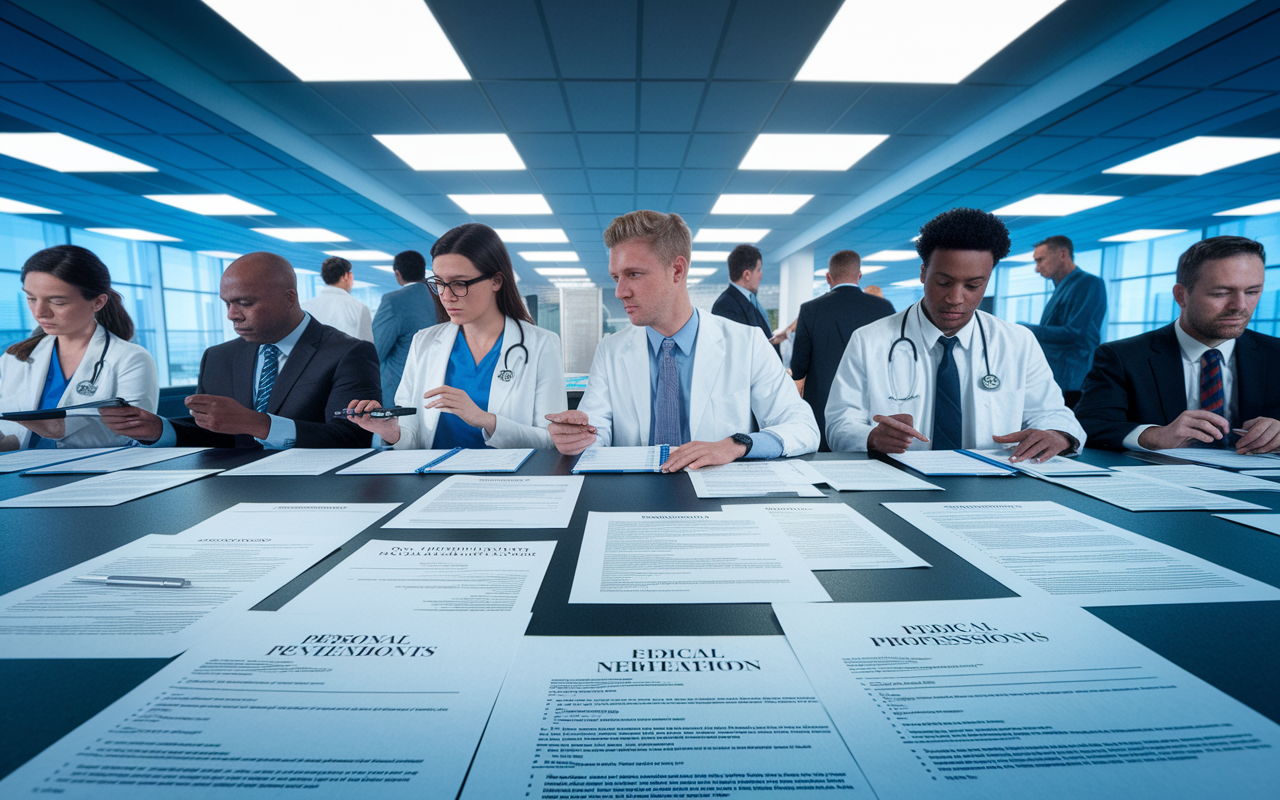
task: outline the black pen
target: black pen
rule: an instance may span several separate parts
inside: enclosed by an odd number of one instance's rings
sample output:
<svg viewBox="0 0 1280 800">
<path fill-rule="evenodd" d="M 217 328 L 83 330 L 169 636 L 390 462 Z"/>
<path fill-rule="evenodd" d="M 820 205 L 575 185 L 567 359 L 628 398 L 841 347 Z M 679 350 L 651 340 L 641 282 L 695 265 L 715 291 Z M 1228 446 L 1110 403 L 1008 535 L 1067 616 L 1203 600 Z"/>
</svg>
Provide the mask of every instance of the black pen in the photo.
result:
<svg viewBox="0 0 1280 800">
<path fill-rule="evenodd" d="M 359 412 L 349 409 L 344 409 L 334 412 L 334 417 L 347 417 L 359 415 L 365 415 L 374 418 L 386 418 L 403 416 L 416 414 L 416 408 L 410 407 L 392 407 L 375 409 L 364 412 Z"/>
</svg>

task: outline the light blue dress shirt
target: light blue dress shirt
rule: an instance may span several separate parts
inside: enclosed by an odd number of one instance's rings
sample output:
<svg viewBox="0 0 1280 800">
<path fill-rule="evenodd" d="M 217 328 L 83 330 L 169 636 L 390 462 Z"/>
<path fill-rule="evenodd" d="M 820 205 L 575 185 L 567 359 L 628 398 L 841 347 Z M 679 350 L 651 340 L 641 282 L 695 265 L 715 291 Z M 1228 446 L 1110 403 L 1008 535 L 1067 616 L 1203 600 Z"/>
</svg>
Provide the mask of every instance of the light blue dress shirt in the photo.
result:
<svg viewBox="0 0 1280 800">
<path fill-rule="evenodd" d="M 757 293 L 753 292 L 738 284 L 731 282 L 729 283 L 743 293 L 751 305 L 767 320 L 769 316 L 759 301 Z"/>
</svg>

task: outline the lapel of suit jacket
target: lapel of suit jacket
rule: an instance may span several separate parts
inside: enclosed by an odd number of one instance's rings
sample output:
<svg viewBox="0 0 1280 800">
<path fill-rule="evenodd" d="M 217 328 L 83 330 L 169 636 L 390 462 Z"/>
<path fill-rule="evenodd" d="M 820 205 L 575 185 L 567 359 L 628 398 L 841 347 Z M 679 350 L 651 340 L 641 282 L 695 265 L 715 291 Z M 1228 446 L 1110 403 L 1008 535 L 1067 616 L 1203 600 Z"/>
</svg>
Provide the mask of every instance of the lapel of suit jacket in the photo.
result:
<svg viewBox="0 0 1280 800">
<path fill-rule="evenodd" d="M 1151 342 L 1152 354 L 1149 359 L 1152 380 L 1155 386 L 1167 424 L 1187 409 L 1186 389 L 1180 348 L 1173 327 L 1175 322 L 1157 331 Z"/>
<path fill-rule="evenodd" d="M 612 400 L 620 408 L 623 403 L 629 401 L 636 419 L 639 433 L 639 441 L 642 445 L 648 443 L 650 433 L 651 395 L 649 374 L 650 362 L 646 328 L 642 326 L 633 326 L 625 333 L 626 339 L 618 353 L 619 375 L 617 393 Z M 617 440 L 616 432 L 621 414 L 616 410 L 614 416 L 615 444 Z"/>
<path fill-rule="evenodd" d="M 267 411 L 277 415 L 289 393 L 317 351 L 321 334 L 321 323 L 312 318 L 288 356 L 284 368 L 279 374 L 272 389 Z"/>
<path fill-rule="evenodd" d="M 699 423 L 702 419 L 710 400 L 713 387 L 717 385 L 718 378 L 724 366 L 726 346 L 722 328 L 718 323 L 710 320 L 710 315 L 700 315 L 689 401 L 689 415 L 690 435 L 694 440 L 698 440 Z M 746 369 L 750 368 L 750 363 L 738 366 Z"/>
<path fill-rule="evenodd" d="M 256 366 L 256 362 L 259 346 L 240 339 L 231 357 L 231 370 L 230 381 L 232 398 L 245 407 L 250 409 L 254 409 L 254 382 Z M 208 381 L 206 380 L 204 389 L 208 390 Z"/>
<path fill-rule="evenodd" d="M 1259 347 L 1257 333 L 1247 330 L 1236 340 L 1235 351 L 1236 366 L 1234 376 L 1236 387 L 1237 413 L 1240 418 L 1230 421 L 1237 427 L 1258 416 L 1268 416 L 1268 411 L 1264 406 L 1266 401 L 1264 389 L 1269 366 L 1265 352 Z"/>
<path fill-rule="evenodd" d="M 520 323 L 508 316 L 505 321 L 502 343 L 502 350 L 499 354 L 491 382 L 487 412 L 497 413 L 512 391 L 515 381 L 514 376 L 521 373 L 528 361 L 525 351 L 518 348 L 521 337 Z M 513 375 L 507 380 L 502 380 L 499 376 L 508 368 Z M 513 347 L 517 348 L 514 353 L 510 352 Z"/>
</svg>

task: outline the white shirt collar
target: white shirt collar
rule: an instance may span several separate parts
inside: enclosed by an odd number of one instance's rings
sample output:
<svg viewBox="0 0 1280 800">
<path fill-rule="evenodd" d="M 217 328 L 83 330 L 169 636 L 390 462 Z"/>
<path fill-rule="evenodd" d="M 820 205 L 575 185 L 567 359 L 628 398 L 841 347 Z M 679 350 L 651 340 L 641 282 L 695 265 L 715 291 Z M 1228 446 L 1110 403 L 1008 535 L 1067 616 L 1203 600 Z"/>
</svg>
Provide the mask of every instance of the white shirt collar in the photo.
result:
<svg viewBox="0 0 1280 800">
<path fill-rule="evenodd" d="M 1199 341 L 1183 330 L 1180 319 L 1173 323 L 1182 357 L 1185 361 L 1198 364 L 1205 353 L 1210 349 L 1216 349 L 1221 353 L 1224 363 L 1229 362 L 1233 354 L 1236 339 L 1229 339 L 1224 341 L 1214 348 Z"/>
</svg>

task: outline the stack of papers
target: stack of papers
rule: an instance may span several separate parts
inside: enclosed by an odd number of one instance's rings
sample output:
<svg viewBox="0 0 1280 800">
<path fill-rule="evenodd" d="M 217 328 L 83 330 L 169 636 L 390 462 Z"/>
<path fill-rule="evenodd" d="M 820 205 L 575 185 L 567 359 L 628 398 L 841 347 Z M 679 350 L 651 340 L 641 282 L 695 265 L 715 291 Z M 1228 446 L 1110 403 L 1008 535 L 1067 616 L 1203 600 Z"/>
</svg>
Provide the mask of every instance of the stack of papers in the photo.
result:
<svg viewBox="0 0 1280 800">
<path fill-rule="evenodd" d="M 78 449 L 74 448 L 36 449 L 9 452 L 0 456 L 0 473 L 22 472 L 47 466 L 96 456 L 122 449 L 123 448 L 92 448 Z"/>
<path fill-rule="evenodd" d="M 445 529 L 518 529 L 567 528 L 584 481 L 583 476 L 511 477 L 455 476 L 447 478 L 386 524 L 384 528 Z"/>
<path fill-rule="evenodd" d="M 810 468 L 819 474 L 827 485 L 838 491 L 905 491 L 928 490 L 942 491 L 942 488 L 882 462 L 869 460 L 817 460 L 806 462 Z"/>
<path fill-rule="evenodd" d="M 742 505 L 723 506 L 721 511 L 732 516 L 758 518 L 761 512 L 768 514 L 787 536 L 811 570 L 848 570 L 929 567 L 930 565 L 858 512 L 844 504 L 836 503 Z"/>
<path fill-rule="evenodd" d="M 1271 454 L 1241 455 L 1230 449 L 1207 448 L 1175 448 L 1152 451 L 1160 455 L 1170 456 L 1196 463 L 1231 469 L 1252 469 L 1280 467 L 1277 457 Z"/>
<path fill-rule="evenodd" d="M 686 470 L 699 498 L 766 497 L 788 496 L 797 497 L 824 497 L 824 493 L 812 484 L 825 482 L 825 478 L 814 470 L 808 462 L 797 460 L 748 460 L 694 470 Z"/>
<path fill-rule="evenodd" d="M 575 474 L 586 472 L 617 473 L 642 472 L 661 472 L 661 466 L 669 457 L 670 447 L 665 445 L 646 447 L 593 447 L 586 450 L 580 455 L 572 471 Z"/>
<path fill-rule="evenodd" d="M 24 474 L 38 475 L 47 474 L 106 473 L 122 470 L 132 469 L 201 452 L 211 448 L 203 447 L 179 447 L 165 448 L 127 447 L 110 451 L 97 456 L 72 461 L 32 470 Z"/>
<path fill-rule="evenodd" d="M 516 472 L 525 461 L 536 451 L 532 448 L 518 449 L 504 449 L 482 448 L 467 449 L 458 447 L 451 450 L 420 467 L 416 472 L 423 473 L 475 473 Z"/>
<path fill-rule="evenodd" d="M 1017 470 L 1011 465 L 1003 465 L 975 456 L 964 450 L 910 450 L 899 454 L 890 454 L 889 457 L 922 474 L 934 476 L 1009 476 L 1017 474 Z"/>
<path fill-rule="evenodd" d="M 1054 456 L 1042 462 L 1027 460 L 1016 462 L 1008 461 L 1013 450 L 1002 449 L 1000 450 L 963 450 L 959 451 L 991 462 L 1004 467 L 1011 467 L 1020 471 L 1037 477 L 1062 476 L 1107 476 L 1112 471 L 1103 467 L 1094 466 L 1075 459 Z"/>
<path fill-rule="evenodd" d="M 268 455 L 249 464 L 223 472 L 221 476 L 318 476 L 367 454 L 374 452 L 372 448 L 355 449 L 325 448 L 294 448 Z"/>
<path fill-rule="evenodd" d="M 187 483 L 221 472 L 215 469 L 176 471 L 150 470 L 132 470 L 100 475 L 60 486 L 0 501 L 0 508 L 87 507 L 101 507 L 114 506 Z"/>
<path fill-rule="evenodd" d="M 1267 507 L 1168 482 L 1134 472 L 1114 472 L 1107 477 L 1045 477 L 1046 480 L 1130 511 L 1245 510 L 1268 510 Z"/>
<path fill-rule="evenodd" d="M 1194 465 L 1155 465 L 1136 467 L 1115 467 L 1118 471 L 1156 479 L 1184 487 L 1213 492 L 1259 491 L 1280 491 L 1280 483 L 1265 480 L 1240 473 Z"/>
</svg>

